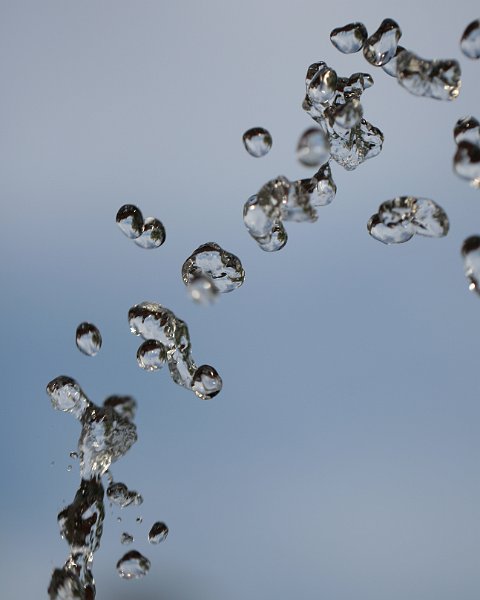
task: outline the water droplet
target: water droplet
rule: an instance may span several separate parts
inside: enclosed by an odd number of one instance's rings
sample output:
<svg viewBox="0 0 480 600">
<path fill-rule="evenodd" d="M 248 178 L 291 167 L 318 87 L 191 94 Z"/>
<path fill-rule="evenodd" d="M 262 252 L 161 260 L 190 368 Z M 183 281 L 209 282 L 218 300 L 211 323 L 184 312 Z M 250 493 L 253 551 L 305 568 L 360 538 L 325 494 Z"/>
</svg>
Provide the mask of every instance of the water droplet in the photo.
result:
<svg viewBox="0 0 480 600">
<path fill-rule="evenodd" d="M 239 258 L 233 254 L 226 251 L 217 244 L 213 242 L 209 242 L 198 247 L 184 263 L 182 267 L 182 278 L 185 285 L 189 285 L 193 277 L 200 274 L 208 276 L 213 282 L 219 293 L 228 293 L 239 287 L 243 284 L 245 277 L 245 273 Z"/>
<path fill-rule="evenodd" d="M 311 79 L 307 88 L 307 95 L 313 104 L 321 104 L 332 99 L 336 91 L 337 79 L 337 73 L 326 65 L 322 65 Z"/>
<path fill-rule="evenodd" d="M 162 522 L 156 522 L 152 526 L 148 535 L 148 539 L 150 543 L 154 544 L 158 544 L 166 540 L 167 536 L 168 536 L 169 530 L 166 524 Z"/>
<path fill-rule="evenodd" d="M 198 397 L 204 400 L 212 399 L 214 397 L 222 390 L 222 380 L 217 371 L 212 367 L 208 365 L 201 365 L 195 372 L 192 383 L 192 389 Z"/>
<path fill-rule="evenodd" d="M 480 236 L 475 235 L 466 239 L 463 244 L 461 251 L 464 261 L 465 275 L 469 281 L 469 289 L 480 295 Z"/>
<path fill-rule="evenodd" d="M 395 51 L 395 55 L 391 58 L 389 62 L 381 67 L 383 71 L 392 77 L 397 78 L 397 61 L 398 57 L 401 52 L 405 51 L 405 48 L 399 45 Z"/>
<path fill-rule="evenodd" d="M 93 324 L 84 322 L 77 326 L 76 335 L 76 344 L 79 350 L 84 354 L 88 356 L 95 356 L 99 351 L 102 345 L 102 339 L 99 329 Z"/>
<path fill-rule="evenodd" d="M 457 144 L 463 141 L 466 141 L 480 146 L 480 124 L 478 120 L 472 116 L 468 116 L 458 120 L 454 129 L 454 139 Z"/>
<path fill-rule="evenodd" d="M 50 397 L 53 407 L 57 410 L 71 413 L 79 419 L 80 419 L 90 403 L 77 382 L 72 378 L 65 376 L 60 376 L 48 383 L 46 390 Z"/>
<path fill-rule="evenodd" d="M 313 127 L 306 130 L 301 136 L 298 142 L 296 154 L 299 162 L 308 167 L 315 167 L 325 163 L 329 158 L 329 143 L 325 133 L 321 129 Z"/>
<path fill-rule="evenodd" d="M 449 220 L 446 213 L 438 204 L 431 200 L 426 198 L 415 198 L 412 202 L 412 224 L 414 225 L 416 234 L 429 237 L 442 237 L 446 236 L 449 230 Z"/>
<path fill-rule="evenodd" d="M 218 290 L 211 278 L 207 275 L 200 272 L 192 274 L 190 281 L 187 286 L 188 294 L 194 302 L 204 305 L 213 304 L 218 297 Z"/>
<path fill-rule="evenodd" d="M 150 561 L 140 553 L 134 550 L 132 550 L 124 555 L 117 563 L 117 569 L 120 576 L 125 579 L 137 579 L 146 575 L 150 568 Z"/>
<path fill-rule="evenodd" d="M 288 240 L 288 236 L 286 231 L 283 225 L 279 220 L 273 226 L 271 231 L 268 235 L 261 238 L 257 238 L 256 240 L 258 244 L 261 249 L 267 252 L 272 252 L 281 250 L 286 244 Z"/>
<path fill-rule="evenodd" d="M 117 521 L 118 523 L 122 522 L 122 518 L 119 516 L 118 518 L 117 516 Z"/>
<path fill-rule="evenodd" d="M 165 229 L 161 221 L 153 217 L 147 217 L 144 221 L 141 235 L 133 240 L 135 244 L 145 249 L 151 249 L 159 247 L 165 242 L 166 236 Z"/>
<path fill-rule="evenodd" d="M 134 398 L 130 396 L 124 396 L 112 395 L 105 399 L 103 406 L 106 408 L 110 407 L 115 410 L 117 414 L 123 418 L 131 421 L 134 419 L 136 410 L 137 404 Z"/>
<path fill-rule="evenodd" d="M 480 187 L 480 144 L 472 143 L 468 141 L 462 141 L 457 145 L 457 150 L 454 156 L 453 164 L 455 173 L 460 177 L 469 180 L 473 187 Z"/>
<path fill-rule="evenodd" d="M 78 459 L 78 457 L 79 457 L 77 452 L 75 451 L 73 451 L 69 453 L 70 458 L 74 459 Z"/>
<path fill-rule="evenodd" d="M 139 515 L 136 519 L 136 522 L 140 524 L 141 523 L 143 522 L 143 518 L 140 516 Z"/>
<path fill-rule="evenodd" d="M 173 348 L 173 342 L 175 326 L 175 316 L 170 310 L 156 303 L 148 302 L 143 302 L 130 308 L 128 315 L 130 329 L 133 334 L 143 337 L 145 340 L 152 339 L 159 341 L 168 349 Z"/>
<path fill-rule="evenodd" d="M 127 204 L 121 207 L 117 213 L 116 218 L 117 225 L 119 226 L 122 231 L 128 238 L 133 239 L 137 238 L 142 234 L 143 230 L 144 221 L 142 213 L 135 205 Z"/>
<path fill-rule="evenodd" d="M 134 537 L 130 534 L 126 532 L 123 532 L 121 536 L 121 544 L 125 545 L 129 545 L 130 544 L 134 541 Z"/>
<path fill-rule="evenodd" d="M 377 31 L 366 40 L 363 49 L 364 56 L 369 63 L 375 66 L 382 66 L 388 63 L 394 57 L 397 48 L 398 42 L 402 34 L 399 25 L 392 19 L 384 19 Z"/>
<path fill-rule="evenodd" d="M 67 471 L 70 472 L 72 471 L 72 465 L 68 465 L 67 467 Z"/>
<path fill-rule="evenodd" d="M 137 352 L 137 361 L 139 366 L 143 369 L 150 372 L 156 371 L 162 368 L 165 363 L 167 356 L 165 348 L 163 344 L 156 340 L 147 340 L 142 343 Z"/>
<path fill-rule="evenodd" d="M 130 505 L 139 505 L 143 503 L 143 498 L 137 491 L 131 490 L 123 483 L 111 483 L 106 491 L 109 501 L 122 508 L 124 508 Z"/>
<path fill-rule="evenodd" d="M 460 44 L 461 49 L 464 54 L 468 57 L 472 59 L 476 59 L 480 58 L 480 20 L 477 19 L 470 23 L 465 30 L 462 36 Z"/>
<path fill-rule="evenodd" d="M 363 109 L 359 100 L 355 98 L 353 98 L 344 103 L 337 106 L 332 110 L 331 114 L 336 126 L 341 128 L 350 130 L 359 124 L 363 116 Z"/>
<path fill-rule="evenodd" d="M 308 88 L 311 82 L 314 77 L 318 72 L 318 71 L 327 66 L 325 62 L 324 61 L 321 61 L 313 63 L 308 67 L 305 82 L 307 91 L 309 89 Z"/>
<path fill-rule="evenodd" d="M 266 129 L 259 127 L 255 127 L 246 131 L 243 135 L 243 142 L 246 149 L 249 154 L 254 157 L 261 157 L 265 155 L 270 151 L 272 144 L 272 138 L 270 134 Z"/>
<path fill-rule="evenodd" d="M 341 52 L 346 54 L 358 52 L 363 46 L 368 36 L 367 30 L 363 23 L 355 22 L 335 29 L 330 34 L 330 39 L 333 45 Z"/>
<path fill-rule="evenodd" d="M 326 162 L 311 179 L 311 185 L 310 189 L 312 206 L 317 207 L 328 205 L 334 200 L 336 193 L 337 187 L 332 177 L 330 165 Z"/>
<path fill-rule="evenodd" d="M 397 79 L 400 85 L 414 95 L 449 101 L 454 99 L 459 95 L 461 84 L 461 71 L 459 63 L 455 59 L 437 60 L 429 60 L 423 59 L 411 52 L 405 50 L 397 56 Z"/>
</svg>

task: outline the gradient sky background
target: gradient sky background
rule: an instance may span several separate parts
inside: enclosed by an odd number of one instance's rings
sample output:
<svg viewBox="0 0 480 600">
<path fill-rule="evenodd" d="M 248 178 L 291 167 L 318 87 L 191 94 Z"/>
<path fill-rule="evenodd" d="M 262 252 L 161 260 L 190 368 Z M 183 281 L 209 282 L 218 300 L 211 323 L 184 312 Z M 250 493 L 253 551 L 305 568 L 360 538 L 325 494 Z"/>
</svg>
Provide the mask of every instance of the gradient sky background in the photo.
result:
<svg viewBox="0 0 480 600">
<path fill-rule="evenodd" d="M 44 385 L 59 373 L 74 376 L 97 404 L 112 393 L 131 394 L 138 400 L 138 443 L 112 470 L 115 478 L 140 491 L 146 500 L 141 507 L 107 511 L 104 537 L 94 563 L 98 600 L 278 600 L 288 598 L 346 600 L 477 600 L 480 592 L 479 298 L 468 292 L 459 251 L 464 237 L 480 232 L 480 193 L 452 174 L 453 127 L 459 116 L 479 115 L 480 62 L 464 58 L 457 44 L 466 25 L 478 16 L 478 2 L 373 2 L 265 1 L 217 2 L 18 0 L 1 3 L 0 19 L 2 250 L 2 358 L 1 449 L 2 461 L 0 595 L 5 598 L 45 599 L 51 570 L 65 561 L 68 546 L 59 538 L 56 513 L 73 498 L 78 482 L 78 465 L 67 456 L 76 447 L 80 427 L 70 415 L 53 412 Z M 321 210 L 316 224 L 288 224 L 289 243 L 280 253 L 264 254 L 249 237 L 242 222 L 242 204 L 269 179 L 281 173 L 294 180 L 312 173 L 296 162 L 294 151 L 300 133 L 314 123 L 301 109 L 306 67 L 323 59 L 342 75 L 367 70 L 376 82 L 362 97 L 366 117 L 386 135 L 383 153 L 349 173 L 333 163 L 338 192 L 333 204 Z M 361 55 L 340 55 L 328 41 L 332 28 L 360 19 L 372 33 L 384 17 L 396 18 L 403 30 L 402 44 L 426 57 L 460 59 L 464 78 L 460 97 L 452 104 L 411 96 L 383 71 L 368 66 Z M 134 359 L 139 340 L 130 335 L 126 319 L 129 306 L 144 300 L 160 301 L 188 323 L 196 362 L 213 364 L 224 378 L 224 391 L 209 403 L 174 385 L 167 373 L 142 373 Z M 415 238 L 405 245 L 386 247 L 368 236 L 365 225 L 382 200 L 409 194 L 434 198 L 447 211 L 452 225 L 447 239 Z M 212 240 L 241 257 L 247 275 L 244 286 L 207 309 L 190 303 L 180 276 L 181 264 L 194 248 Z M 115 213 L 126 202 L 164 222 L 168 240 L 159 250 L 146 251 L 127 241 L 115 224 Z M 135 535 L 134 548 L 148 555 L 152 572 L 143 581 L 123 582 L 115 572 L 122 530 Z M 99 325 L 105 344 L 95 359 L 80 354 L 74 343 L 75 326 L 86 319 Z M 274 147 L 264 159 L 253 159 L 242 148 L 241 133 L 257 124 L 270 129 Z M 164 520 L 171 529 L 167 542 L 150 547 L 145 536 L 154 520 Z"/>
</svg>

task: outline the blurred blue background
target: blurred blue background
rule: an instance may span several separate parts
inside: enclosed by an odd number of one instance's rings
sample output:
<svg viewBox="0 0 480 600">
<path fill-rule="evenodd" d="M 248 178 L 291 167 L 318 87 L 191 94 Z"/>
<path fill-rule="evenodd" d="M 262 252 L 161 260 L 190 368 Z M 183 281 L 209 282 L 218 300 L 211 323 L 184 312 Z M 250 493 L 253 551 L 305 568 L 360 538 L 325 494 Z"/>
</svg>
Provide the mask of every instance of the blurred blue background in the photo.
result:
<svg viewBox="0 0 480 600">
<path fill-rule="evenodd" d="M 143 493 L 142 507 L 107 511 L 104 536 L 94 564 L 99 600 L 221 600 L 298 598 L 348 600 L 477 600 L 480 588 L 479 298 L 468 292 L 459 251 L 463 238 L 480 231 L 480 195 L 452 173 L 453 127 L 459 116 L 479 115 L 480 64 L 461 55 L 458 42 L 466 25 L 478 16 L 478 2 L 463 0 L 454 3 L 371 1 L 359 3 L 251 1 L 21 1 L 1 3 L 0 34 L 1 118 L 0 157 L 3 233 L 1 237 L 3 399 L 1 405 L 1 597 L 29 599 L 45 597 L 52 568 L 63 565 L 68 549 L 57 533 L 56 512 L 72 500 L 78 483 L 78 464 L 68 457 L 78 439 L 79 425 L 70 415 L 53 412 L 44 387 L 60 373 L 75 377 L 97 404 L 110 394 L 131 394 L 138 400 L 138 444 L 111 469 L 116 479 Z M 269 179 L 282 173 L 293 180 L 313 173 L 296 162 L 294 150 L 299 134 L 314 123 L 301 109 L 306 67 L 323 59 L 342 75 L 367 70 L 376 82 L 362 97 L 366 118 L 385 133 L 383 153 L 349 173 L 332 164 L 338 191 L 334 204 L 320 209 L 316 224 L 288 224 L 289 243 L 280 253 L 264 254 L 249 237 L 242 222 L 242 204 Z M 400 43 L 426 57 L 457 57 L 463 68 L 461 96 L 452 104 L 411 96 L 380 69 L 370 68 L 361 55 L 341 55 L 328 40 L 332 28 L 360 19 L 373 32 L 385 16 L 397 19 L 404 33 Z M 196 364 L 213 364 L 224 378 L 224 391 L 208 403 L 172 383 L 167 372 L 150 374 L 139 370 L 134 356 L 140 341 L 128 332 L 127 308 L 144 300 L 161 302 L 189 324 Z M 415 238 L 405 245 L 386 247 L 368 236 L 365 223 L 383 200 L 406 194 L 431 197 L 447 210 L 452 225 L 447 239 Z M 188 300 L 179 272 L 183 261 L 199 244 L 213 240 L 240 257 L 247 273 L 244 286 L 207 309 Z M 127 240 L 115 224 L 115 213 L 126 202 L 165 223 L 168 241 L 159 250 L 145 251 Z M 148 556 L 153 565 L 147 578 L 130 582 L 119 579 L 114 564 L 127 549 L 119 544 L 123 530 L 135 535 L 134 547 Z M 75 326 L 86 320 L 99 325 L 105 345 L 95 359 L 80 354 L 74 343 Z M 272 151 L 257 160 L 245 153 L 240 136 L 251 126 L 265 126 L 273 135 Z M 149 546 L 146 533 L 156 519 L 167 522 L 171 534 L 162 546 Z"/>
</svg>

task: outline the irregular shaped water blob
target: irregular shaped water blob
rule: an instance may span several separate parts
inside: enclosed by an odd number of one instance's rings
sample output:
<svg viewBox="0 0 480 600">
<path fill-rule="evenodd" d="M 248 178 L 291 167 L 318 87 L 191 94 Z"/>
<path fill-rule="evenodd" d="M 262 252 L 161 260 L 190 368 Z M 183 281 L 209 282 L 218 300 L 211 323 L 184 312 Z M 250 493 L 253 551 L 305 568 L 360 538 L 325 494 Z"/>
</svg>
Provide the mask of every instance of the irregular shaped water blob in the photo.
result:
<svg viewBox="0 0 480 600">
<path fill-rule="evenodd" d="M 187 288 L 189 295 L 194 302 L 204 305 L 213 304 L 218 297 L 218 290 L 212 280 L 208 275 L 201 273 L 194 273 L 190 281 L 187 286 Z"/>
<path fill-rule="evenodd" d="M 88 356 L 95 356 L 99 351 L 102 345 L 102 338 L 99 330 L 95 325 L 87 322 L 83 322 L 76 328 L 76 344 L 79 350 L 84 354 Z"/>
<path fill-rule="evenodd" d="M 125 579 L 137 579 L 145 576 L 148 572 L 150 568 L 150 561 L 144 556 L 137 551 L 133 550 L 124 555 L 117 563 L 117 570 L 120 576 Z"/>
<path fill-rule="evenodd" d="M 214 397 L 221 391 L 223 383 L 221 377 L 215 369 L 209 365 L 201 365 L 195 372 L 193 376 L 192 387 L 193 390 L 198 397 L 204 400 L 212 399 Z"/>
<path fill-rule="evenodd" d="M 134 398 L 129 396 L 112 395 L 105 399 L 103 406 L 105 407 L 109 407 L 113 409 L 123 418 L 129 420 L 134 420 L 137 404 Z"/>
<path fill-rule="evenodd" d="M 246 149 L 249 154 L 254 157 L 262 157 L 268 153 L 272 146 L 272 138 L 269 132 L 265 129 L 261 127 L 255 127 L 246 131 L 243 135 L 243 142 Z"/>
<path fill-rule="evenodd" d="M 398 45 L 394 56 L 390 59 L 388 63 L 387 63 L 381 67 L 383 71 L 392 77 L 397 78 L 397 61 L 399 54 L 405 50 L 405 48 L 399 45 Z"/>
<path fill-rule="evenodd" d="M 136 490 L 129 490 L 125 483 L 111 483 L 106 491 L 109 501 L 122 508 L 132 505 L 141 505 L 143 502 L 143 497 Z"/>
<path fill-rule="evenodd" d="M 151 249 L 160 247 L 165 242 L 166 236 L 165 229 L 161 221 L 153 217 L 148 217 L 144 220 L 143 229 L 141 235 L 134 240 L 135 244 L 145 249 Z"/>
<path fill-rule="evenodd" d="M 198 247 L 183 264 L 182 269 L 182 277 L 184 284 L 188 286 L 194 281 L 197 276 L 202 275 L 206 276 L 213 282 L 216 289 L 219 293 L 228 293 L 238 288 L 243 284 L 245 277 L 245 273 L 240 260 L 237 256 L 224 250 L 217 244 L 213 242 L 209 242 Z"/>
<path fill-rule="evenodd" d="M 341 52 L 346 54 L 358 52 L 363 47 L 368 35 L 367 30 L 364 24 L 360 22 L 354 22 L 338 28 L 333 29 L 330 35 L 330 39 L 333 45 Z"/>
<path fill-rule="evenodd" d="M 397 48 L 398 42 L 402 34 L 399 25 L 392 19 L 387 18 L 383 20 L 377 31 L 366 40 L 363 49 L 364 56 L 369 63 L 375 66 L 382 66 L 388 63 L 395 55 Z"/>
<path fill-rule="evenodd" d="M 331 100 L 335 94 L 337 83 L 337 72 L 322 62 L 311 65 L 307 73 L 306 82 L 306 86 L 307 96 L 312 103 L 317 104 L 322 104 Z M 315 71 L 312 70 L 316 67 Z"/>
<path fill-rule="evenodd" d="M 480 20 L 477 19 L 470 23 L 465 30 L 463 34 L 460 42 L 460 46 L 463 53 L 468 57 L 472 59 L 476 59 L 480 58 Z"/>
<path fill-rule="evenodd" d="M 404 50 L 396 57 L 397 65 L 397 80 L 401 86 L 414 95 L 449 101 L 454 99 L 459 95 L 461 84 L 461 71 L 459 63 L 455 59 L 435 60 L 429 60 L 423 59 L 410 51 Z"/>
<path fill-rule="evenodd" d="M 371 236 L 385 244 L 395 244 L 407 242 L 416 234 L 428 237 L 444 237 L 449 231 L 449 220 L 444 210 L 432 200 L 424 198 L 405 196 L 384 202 L 380 206 L 378 212 L 371 217 L 367 225 L 367 229 Z"/>
<path fill-rule="evenodd" d="M 466 239 L 463 243 L 461 251 L 464 261 L 465 274 L 469 282 L 469 290 L 475 292 L 480 295 L 480 236 L 474 235 Z"/>
<path fill-rule="evenodd" d="M 325 206 L 331 203 L 335 198 L 337 187 L 332 177 L 331 170 L 329 163 L 327 163 L 321 167 L 315 175 L 311 178 L 309 186 L 311 204 L 315 207 Z"/>
<path fill-rule="evenodd" d="M 167 357 L 166 351 L 164 345 L 160 342 L 156 340 L 147 340 L 142 343 L 137 352 L 137 361 L 139 366 L 146 371 L 154 372 L 162 368 L 166 361 Z"/>
<path fill-rule="evenodd" d="M 328 138 L 322 129 L 313 127 L 306 130 L 301 136 L 297 145 L 297 159 L 304 165 L 308 167 L 315 167 L 323 164 L 328 161 L 330 155 Z"/>
<path fill-rule="evenodd" d="M 162 522 L 156 522 L 152 526 L 148 535 L 148 539 L 151 544 L 158 544 L 166 540 L 167 536 L 168 536 L 169 530 L 166 524 Z"/>
<path fill-rule="evenodd" d="M 117 224 L 126 236 L 131 239 L 137 238 L 142 234 L 144 221 L 143 216 L 139 208 L 130 204 L 126 204 L 119 209 L 116 216 L 116 220 Z"/>
<path fill-rule="evenodd" d="M 191 355 L 191 346 L 188 328 L 185 322 L 175 316 L 173 312 L 157 303 L 143 302 L 130 308 L 128 316 L 131 333 L 142 337 L 146 340 L 157 340 L 165 346 L 170 374 L 175 383 L 192 390 L 192 383 L 197 367 Z"/>
<path fill-rule="evenodd" d="M 122 545 L 128 545 L 134 542 L 134 537 L 130 534 L 127 532 L 123 532 L 121 536 L 121 537 L 120 541 Z"/>
</svg>

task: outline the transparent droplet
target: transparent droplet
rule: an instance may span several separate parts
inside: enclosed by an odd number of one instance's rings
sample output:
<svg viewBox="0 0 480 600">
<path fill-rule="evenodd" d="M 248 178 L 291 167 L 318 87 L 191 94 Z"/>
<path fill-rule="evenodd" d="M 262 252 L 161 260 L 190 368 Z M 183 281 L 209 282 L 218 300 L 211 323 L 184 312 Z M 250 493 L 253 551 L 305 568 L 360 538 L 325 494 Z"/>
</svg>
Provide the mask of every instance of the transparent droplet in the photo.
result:
<svg viewBox="0 0 480 600">
<path fill-rule="evenodd" d="M 363 116 L 363 109 L 359 100 L 354 98 L 354 99 L 349 100 L 343 104 L 339 105 L 333 110 L 332 115 L 335 125 L 344 129 L 348 129 L 349 130 L 358 125 Z"/>
<path fill-rule="evenodd" d="M 412 203 L 413 213 L 412 223 L 415 228 L 415 233 L 423 236 L 434 237 L 442 237 L 446 236 L 449 230 L 449 220 L 447 215 L 443 209 L 434 201 L 426 198 L 415 198 Z"/>
<path fill-rule="evenodd" d="M 67 472 L 71 472 L 72 470 L 72 465 L 68 465 L 67 468 Z"/>
<path fill-rule="evenodd" d="M 429 60 L 423 59 L 411 52 L 405 50 L 397 56 L 397 79 L 400 85 L 414 95 L 449 101 L 454 99 L 459 95 L 461 84 L 461 71 L 459 63 L 455 59 L 435 60 Z"/>
<path fill-rule="evenodd" d="M 312 206 L 317 207 L 328 205 L 334 200 L 336 193 L 337 187 L 332 177 L 330 165 L 326 162 L 311 179 L 311 200 Z"/>
<path fill-rule="evenodd" d="M 307 90 L 313 78 L 318 72 L 318 71 L 327 66 L 325 62 L 321 61 L 320 61 L 310 65 L 307 70 L 306 78 L 305 81 Z"/>
<path fill-rule="evenodd" d="M 326 162 L 329 158 L 329 142 L 323 130 L 314 127 L 306 130 L 301 136 L 298 142 L 296 152 L 298 161 L 308 167 L 316 167 Z"/>
<path fill-rule="evenodd" d="M 76 344 L 79 350 L 84 354 L 88 356 L 95 356 L 99 351 L 102 345 L 102 338 L 99 330 L 94 324 L 83 322 L 76 328 Z"/>
<path fill-rule="evenodd" d="M 109 501 L 118 506 L 124 508 L 130 505 L 140 505 L 144 502 L 142 496 L 137 491 L 131 490 L 123 483 L 118 482 L 110 484 L 106 493 Z"/>
<path fill-rule="evenodd" d="M 75 451 L 73 451 L 69 453 L 70 458 L 74 459 L 78 459 L 78 453 Z"/>
<path fill-rule="evenodd" d="M 364 119 L 361 119 L 360 123 L 354 128 L 343 133 L 332 129 L 329 133 L 331 158 L 348 171 L 356 169 L 363 162 L 378 155 L 382 149 L 384 137 L 381 131 Z"/>
<path fill-rule="evenodd" d="M 117 213 L 116 218 L 117 224 L 125 235 L 131 239 L 137 238 L 142 234 L 144 222 L 142 213 L 135 205 L 127 204 L 121 207 Z"/>
<path fill-rule="evenodd" d="M 143 518 L 140 516 L 139 515 L 136 519 L 136 522 L 140 524 L 141 523 L 143 522 Z"/>
<path fill-rule="evenodd" d="M 363 49 L 364 56 L 369 63 L 375 66 L 382 66 L 388 63 L 394 57 L 397 48 L 398 42 L 402 34 L 399 25 L 392 19 L 384 19 L 377 31 L 366 40 Z"/>
<path fill-rule="evenodd" d="M 150 561 L 144 556 L 137 551 L 133 550 L 124 555 L 117 563 L 117 569 L 120 576 L 125 579 L 137 579 L 146 575 L 150 568 Z"/>
<path fill-rule="evenodd" d="M 245 273 L 239 258 L 233 254 L 226 251 L 217 244 L 213 242 L 209 242 L 198 247 L 183 264 L 182 269 L 182 277 L 184 284 L 188 286 L 195 277 L 199 275 L 206 275 L 214 284 L 219 293 L 227 293 L 232 291 L 239 287 L 243 284 L 245 277 Z"/>
<path fill-rule="evenodd" d="M 259 127 L 255 127 L 246 131 L 243 135 L 243 142 L 246 149 L 249 154 L 254 157 L 262 157 L 268 153 L 272 146 L 272 138 L 270 134 L 266 129 Z"/>
<path fill-rule="evenodd" d="M 258 195 L 252 195 L 247 201 L 244 206 L 243 213 L 244 222 L 250 234 L 255 238 L 261 238 L 269 235 L 272 230 L 276 220 L 280 215 L 280 211 L 277 209 L 275 217 L 271 215 L 272 211 L 265 204 L 261 205 Z"/>
<path fill-rule="evenodd" d="M 118 523 L 122 522 L 122 518 L 119 516 L 118 518 L 117 516 L 117 521 Z"/>
<path fill-rule="evenodd" d="M 480 187 L 480 145 L 466 141 L 461 141 L 458 145 L 453 161 L 455 173 L 460 177 L 469 180 L 472 186 L 476 187 Z"/>
<path fill-rule="evenodd" d="M 169 530 L 166 524 L 162 522 L 156 522 L 152 526 L 148 535 L 148 539 L 150 543 L 154 544 L 158 544 L 164 541 L 168 537 Z"/>
<path fill-rule="evenodd" d="M 212 280 L 208 275 L 198 272 L 200 273 L 192 275 L 192 276 L 187 286 L 188 294 L 193 301 L 199 304 L 206 305 L 213 304 L 218 297 L 218 290 Z"/>
<path fill-rule="evenodd" d="M 480 236 L 475 235 L 466 239 L 463 244 L 461 251 L 464 261 L 465 274 L 469 282 L 469 289 L 480 295 Z"/>
<path fill-rule="evenodd" d="M 314 104 L 320 104 L 329 101 L 335 94 L 337 82 L 337 73 L 326 65 L 318 70 L 309 83 L 307 90 L 307 95 Z"/>
<path fill-rule="evenodd" d="M 463 141 L 466 141 L 480 146 L 480 124 L 478 120 L 472 116 L 468 116 L 458 120 L 454 129 L 454 139 L 457 144 Z"/>
<path fill-rule="evenodd" d="M 134 240 L 135 244 L 145 249 L 151 249 L 159 247 L 165 242 L 166 236 L 165 229 L 161 221 L 153 217 L 149 217 L 144 220 L 143 227 L 141 235 Z"/>
<path fill-rule="evenodd" d="M 105 399 L 103 405 L 105 408 L 109 407 L 116 411 L 116 413 L 123 418 L 130 420 L 134 420 L 137 404 L 134 398 L 130 396 L 124 396 L 112 395 Z"/>
<path fill-rule="evenodd" d="M 386 225 L 381 221 L 378 214 L 374 214 L 370 219 L 367 225 L 368 233 L 375 239 L 387 245 L 408 242 L 414 235 L 414 233 L 410 227 L 401 223 Z"/>
<path fill-rule="evenodd" d="M 470 23 L 465 30 L 462 36 L 460 44 L 461 49 L 464 54 L 468 57 L 472 59 L 476 59 L 480 58 L 480 20 L 478 19 Z"/>
<path fill-rule="evenodd" d="M 196 371 L 193 377 L 192 388 L 196 395 L 203 400 L 207 400 L 216 396 L 222 390 L 222 379 L 216 370 L 209 365 L 201 365 Z"/>
<path fill-rule="evenodd" d="M 399 54 L 405 50 L 405 48 L 399 45 L 396 50 L 395 55 L 391 58 L 389 62 L 382 66 L 383 71 L 392 77 L 397 78 L 397 61 Z"/>
<path fill-rule="evenodd" d="M 368 36 L 367 30 L 363 23 L 355 22 L 335 29 L 330 34 L 330 39 L 333 45 L 341 52 L 346 54 L 358 52 L 363 46 Z"/>
<path fill-rule="evenodd" d="M 157 303 L 149 302 L 143 302 L 130 308 L 128 315 L 129 324 L 131 333 L 141 336 L 146 340 L 150 339 L 154 339 L 161 342 L 168 349 L 172 348 L 175 328 L 175 315 L 168 309 Z"/>
<path fill-rule="evenodd" d="M 134 540 L 134 537 L 130 534 L 126 532 L 123 532 L 121 536 L 121 540 L 120 540 L 122 545 L 127 545 L 131 544 Z"/>
<path fill-rule="evenodd" d="M 53 407 L 57 410 L 74 414 L 77 418 L 81 418 L 90 403 L 77 382 L 72 378 L 65 376 L 60 376 L 48 383 L 46 390 L 50 397 Z"/>
<path fill-rule="evenodd" d="M 280 207 L 283 221 L 304 222 L 315 222 L 318 217 L 316 209 L 312 206 L 311 199 L 311 179 L 302 179 L 292 183 L 288 195 Z"/>
<path fill-rule="evenodd" d="M 163 344 L 156 340 L 147 340 L 141 344 L 137 352 L 137 361 L 139 366 L 144 370 L 152 372 L 161 369 L 165 364 L 167 356 L 166 350 Z"/>
</svg>

